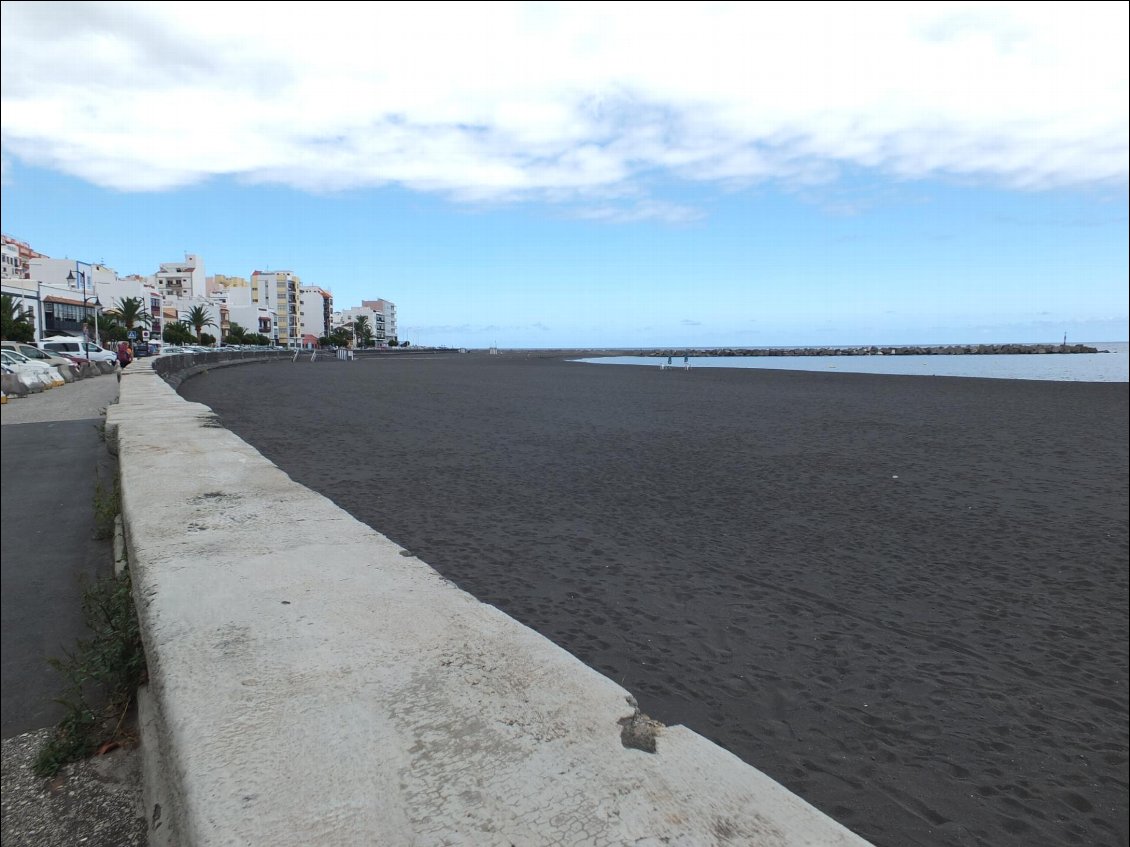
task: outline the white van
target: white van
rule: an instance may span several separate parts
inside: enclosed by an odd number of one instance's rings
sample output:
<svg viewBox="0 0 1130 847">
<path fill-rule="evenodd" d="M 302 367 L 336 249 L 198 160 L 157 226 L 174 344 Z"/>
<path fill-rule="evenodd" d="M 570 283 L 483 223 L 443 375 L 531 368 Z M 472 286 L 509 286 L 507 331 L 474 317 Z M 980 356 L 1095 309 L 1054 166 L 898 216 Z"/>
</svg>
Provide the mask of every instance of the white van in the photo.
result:
<svg viewBox="0 0 1130 847">
<path fill-rule="evenodd" d="M 46 352 L 63 353 L 81 358 L 88 358 L 92 361 L 116 362 L 117 358 L 115 352 L 104 350 L 95 343 L 79 338 L 58 336 L 43 339 L 35 345 Z"/>
</svg>

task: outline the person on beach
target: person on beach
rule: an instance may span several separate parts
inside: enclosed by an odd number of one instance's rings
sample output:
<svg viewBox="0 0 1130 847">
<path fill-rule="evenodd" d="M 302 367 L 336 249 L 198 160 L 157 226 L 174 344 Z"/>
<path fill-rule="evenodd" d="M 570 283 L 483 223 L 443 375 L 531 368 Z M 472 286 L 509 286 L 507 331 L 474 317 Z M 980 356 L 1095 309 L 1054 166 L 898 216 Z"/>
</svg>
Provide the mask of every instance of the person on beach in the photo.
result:
<svg viewBox="0 0 1130 847">
<path fill-rule="evenodd" d="M 127 341 L 122 341 L 118 343 L 117 354 L 117 359 L 120 366 L 123 370 L 132 360 L 133 356 Z"/>
</svg>

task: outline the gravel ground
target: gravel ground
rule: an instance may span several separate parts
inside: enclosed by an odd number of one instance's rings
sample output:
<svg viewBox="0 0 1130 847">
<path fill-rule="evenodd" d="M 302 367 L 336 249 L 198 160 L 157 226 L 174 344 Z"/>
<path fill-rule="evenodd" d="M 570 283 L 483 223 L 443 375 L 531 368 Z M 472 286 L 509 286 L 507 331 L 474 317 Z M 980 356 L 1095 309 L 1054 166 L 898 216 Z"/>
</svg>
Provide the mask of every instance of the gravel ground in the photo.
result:
<svg viewBox="0 0 1130 847">
<path fill-rule="evenodd" d="M 146 843 L 146 821 L 143 815 L 140 764 L 140 753 L 137 748 L 119 750 L 67 766 L 54 778 L 49 780 L 36 777 L 30 768 L 38 750 L 53 730 L 48 728 L 2 740 L 2 801 L 0 805 L 0 842 L 6 847 L 132 847 Z"/>
<path fill-rule="evenodd" d="M 121 749 L 65 767 L 50 781 L 34 776 L 31 767 L 39 748 L 54 730 L 48 727 L 2 740 L 2 784 L 0 788 L 0 840 L 4 847 L 129 847 L 146 844 L 146 822 L 142 808 L 140 753 L 137 748 Z M 12 398 L 0 408 L 0 421 L 3 425 L 78 420 L 101 417 L 106 407 L 118 400 L 118 379 L 116 374 L 96 377 L 23 398 Z"/>
</svg>

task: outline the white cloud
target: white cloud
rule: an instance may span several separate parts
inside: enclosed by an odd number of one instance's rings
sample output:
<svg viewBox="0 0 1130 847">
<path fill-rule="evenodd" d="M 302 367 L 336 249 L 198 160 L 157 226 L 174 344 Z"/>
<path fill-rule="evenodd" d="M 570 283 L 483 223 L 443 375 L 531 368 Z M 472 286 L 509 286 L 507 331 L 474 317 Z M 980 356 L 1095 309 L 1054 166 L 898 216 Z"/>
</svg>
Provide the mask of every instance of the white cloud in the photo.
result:
<svg viewBox="0 0 1130 847">
<path fill-rule="evenodd" d="M 657 220 L 669 223 L 688 223 L 701 219 L 704 215 L 702 210 L 682 205 L 652 199 L 628 197 L 616 202 L 611 202 L 596 200 L 582 205 L 573 212 L 574 216 L 583 219 L 622 223 L 627 223 L 645 220 Z"/>
<path fill-rule="evenodd" d="M 672 4 L 572 5 L 318 3 L 268 6 L 256 3 L 5 3 L 3 7 L 2 131 L 4 155 L 120 190 L 164 190 L 221 175 L 324 191 L 392 183 L 481 202 L 535 199 L 586 204 L 580 213 L 600 220 L 692 220 L 698 212 L 647 196 L 656 176 L 731 186 L 774 180 L 799 186 L 832 179 L 842 167 L 864 167 L 904 179 L 943 175 L 1024 189 L 1126 183 L 1128 151 L 1127 4 Z"/>
</svg>

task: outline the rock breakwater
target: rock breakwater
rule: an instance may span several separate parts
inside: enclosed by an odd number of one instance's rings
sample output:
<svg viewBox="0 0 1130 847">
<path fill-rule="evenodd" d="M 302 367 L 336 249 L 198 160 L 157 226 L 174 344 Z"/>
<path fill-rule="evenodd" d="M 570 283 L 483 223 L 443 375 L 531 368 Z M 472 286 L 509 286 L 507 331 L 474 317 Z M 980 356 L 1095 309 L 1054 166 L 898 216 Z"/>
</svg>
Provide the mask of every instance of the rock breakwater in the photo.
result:
<svg viewBox="0 0 1130 847">
<path fill-rule="evenodd" d="M 980 344 L 976 345 L 817 347 L 775 348 L 717 348 L 641 350 L 634 355 L 661 357 L 668 356 L 712 356 L 716 357 L 787 356 L 866 356 L 889 355 L 900 356 L 917 355 L 1004 355 L 1027 354 L 1065 354 L 1106 352 L 1090 346 L 1079 344 Z"/>
</svg>

